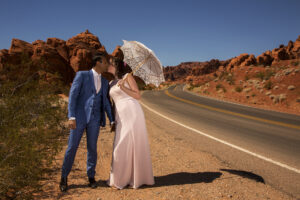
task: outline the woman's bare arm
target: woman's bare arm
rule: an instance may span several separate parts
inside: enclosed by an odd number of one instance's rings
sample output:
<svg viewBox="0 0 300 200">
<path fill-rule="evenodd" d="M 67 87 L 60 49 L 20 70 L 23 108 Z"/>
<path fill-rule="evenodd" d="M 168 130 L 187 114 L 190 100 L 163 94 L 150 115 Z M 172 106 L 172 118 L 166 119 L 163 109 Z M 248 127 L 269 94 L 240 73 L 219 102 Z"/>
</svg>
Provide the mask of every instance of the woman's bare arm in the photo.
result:
<svg viewBox="0 0 300 200">
<path fill-rule="evenodd" d="M 140 92 L 139 90 L 136 82 L 131 74 L 128 74 L 126 78 L 124 79 L 126 80 L 121 80 L 120 83 L 120 88 L 129 95 L 133 97 L 134 98 L 139 100 L 141 97 Z M 129 86 L 131 87 L 129 88 L 128 88 L 124 85 L 125 83 L 125 81 L 127 81 Z"/>
</svg>

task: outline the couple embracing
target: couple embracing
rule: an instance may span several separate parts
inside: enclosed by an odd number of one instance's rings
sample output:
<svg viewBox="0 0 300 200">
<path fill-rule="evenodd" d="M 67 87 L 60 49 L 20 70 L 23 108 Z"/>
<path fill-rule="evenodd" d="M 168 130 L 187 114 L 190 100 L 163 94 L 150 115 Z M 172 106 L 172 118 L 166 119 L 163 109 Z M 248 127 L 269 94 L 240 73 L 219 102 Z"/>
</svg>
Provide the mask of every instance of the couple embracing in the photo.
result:
<svg viewBox="0 0 300 200">
<path fill-rule="evenodd" d="M 100 127 L 105 127 L 106 123 L 105 112 L 109 118 L 111 131 L 115 131 L 115 135 L 111 167 L 109 178 L 106 182 L 108 186 L 120 189 L 128 186 L 136 189 L 142 185 L 154 185 L 154 180 L 148 138 L 144 114 L 139 102 L 140 94 L 137 84 L 130 73 L 122 74 L 113 58 L 108 59 L 106 55 L 102 53 L 97 53 L 93 58 L 93 68 L 88 71 L 78 71 L 73 81 L 69 95 L 68 113 L 69 121 L 70 133 L 62 167 L 61 178 L 59 187 L 62 192 L 68 190 L 68 176 L 71 170 L 75 157 L 77 149 L 84 131 L 86 131 L 87 147 L 87 169 L 88 183 L 89 187 L 96 188 L 97 184 L 95 177 L 95 170 L 97 162 L 97 143 Z M 103 77 L 102 73 L 108 71 L 114 75 L 114 79 L 110 81 Z M 113 108 L 110 99 L 113 99 Z"/>
</svg>

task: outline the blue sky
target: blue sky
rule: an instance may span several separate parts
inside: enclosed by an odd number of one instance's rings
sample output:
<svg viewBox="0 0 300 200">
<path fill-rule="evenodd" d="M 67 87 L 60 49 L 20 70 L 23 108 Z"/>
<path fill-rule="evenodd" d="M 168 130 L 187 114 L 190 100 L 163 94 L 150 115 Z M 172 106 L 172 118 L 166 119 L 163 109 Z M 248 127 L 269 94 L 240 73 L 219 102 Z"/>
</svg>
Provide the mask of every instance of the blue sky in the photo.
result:
<svg viewBox="0 0 300 200">
<path fill-rule="evenodd" d="M 267 50 L 275 48 L 282 44 L 287 44 L 289 40 L 295 41 L 300 33 L 300 0 L 294 0 L 177 0 L 116 0 L 112 1 L 96 0 L 18 0 L 0 0 L 0 49 L 9 48 L 12 38 L 16 38 L 31 42 L 38 39 L 45 40 L 50 37 L 55 37 L 66 40 L 75 35 L 88 29 L 94 34 L 98 36 L 101 43 L 106 47 L 107 51 L 111 53 L 117 45 L 122 45 L 122 39 L 140 41 L 153 50 L 161 61 L 164 66 L 173 65 L 188 61 L 206 61 L 214 58 L 222 60 L 236 56 L 242 53 L 258 55 Z"/>
</svg>

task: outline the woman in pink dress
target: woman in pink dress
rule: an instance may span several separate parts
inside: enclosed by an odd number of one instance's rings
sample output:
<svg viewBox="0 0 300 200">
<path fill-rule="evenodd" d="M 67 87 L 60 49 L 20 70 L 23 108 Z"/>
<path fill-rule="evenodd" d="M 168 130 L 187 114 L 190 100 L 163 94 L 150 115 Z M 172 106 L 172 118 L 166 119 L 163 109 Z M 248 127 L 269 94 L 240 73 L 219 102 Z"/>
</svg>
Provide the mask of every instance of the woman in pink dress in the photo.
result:
<svg viewBox="0 0 300 200">
<path fill-rule="evenodd" d="M 133 77 L 129 72 L 124 75 L 120 74 L 120 71 L 115 63 L 113 59 L 109 68 L 109 72 L 113 74 L 115 78 L 114 80 L 110 81 L 110 89 L 109 96 L 113 99 L 115 110 L 115 114 L 116 126 L 111 169 L 109 180 L 107 182 L 108 185 L 122 190 L 124 187 L 129 186 L 135 189 L 143 185 L 154 185 L 154 180 L 148 138 L 144 114 L 141 105 L 139 104 L 140 94 L 138 87 Z"/>
</svg>

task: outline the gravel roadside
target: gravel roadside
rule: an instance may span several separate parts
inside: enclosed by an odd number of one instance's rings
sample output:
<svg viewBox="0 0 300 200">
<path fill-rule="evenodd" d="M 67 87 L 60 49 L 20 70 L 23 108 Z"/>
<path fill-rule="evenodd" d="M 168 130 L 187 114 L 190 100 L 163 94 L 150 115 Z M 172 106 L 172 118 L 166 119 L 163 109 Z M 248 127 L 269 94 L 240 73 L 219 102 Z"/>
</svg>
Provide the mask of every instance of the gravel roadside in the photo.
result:
<svg viewBox="0 0 300 200">
<path fill-rule="evenodd" d="M 91 200 L 136 199 L 244 199 L 258 200 L 267 199 L 295 199 L 282 192 L 275 189 L 268 185 L 263 183 L 259 176 L 245 172 L 233 170 L 225 163 L 221 161 L 216 157 L 208 153 L 199 150 L 188 143 L 183 137 L 179 137 L 168 132 L 167 127 L 163 128 L 157 125 L 151 117 L 152 113 L 146 109 L 144 109 L 151 151 L 151 155 L 155 180 L 155 185 L 151 187 L 143 187 L 139 189 L 132 189 L 126 188 L 122 190 L 117 190 L 106 186 L 104 181 L 108 179 L 110 167 L 114 134 L 109 132 L 109 125 L 100 130 L 100 134 L 98 140 L 98 161 L 96 169 L 96 178 L 99 186 L 95 189 L 91 189 L 87 186 L 86 165 L 86 137 L 84 133 L 80 144 L 72 170 L 68 178 L 69 190 L 65 193 L 60 192 L 58 186 L 60 178 L 60 172 L 65 150 L 68 147 L 65 145 L 53 164 L 52 173 L 41 182 L 43 185 L 43 190 L 35 195 L 35 199 L 87 199 Z M 64 142 L 67 144 L 67 137 Z"/>
</svg>

